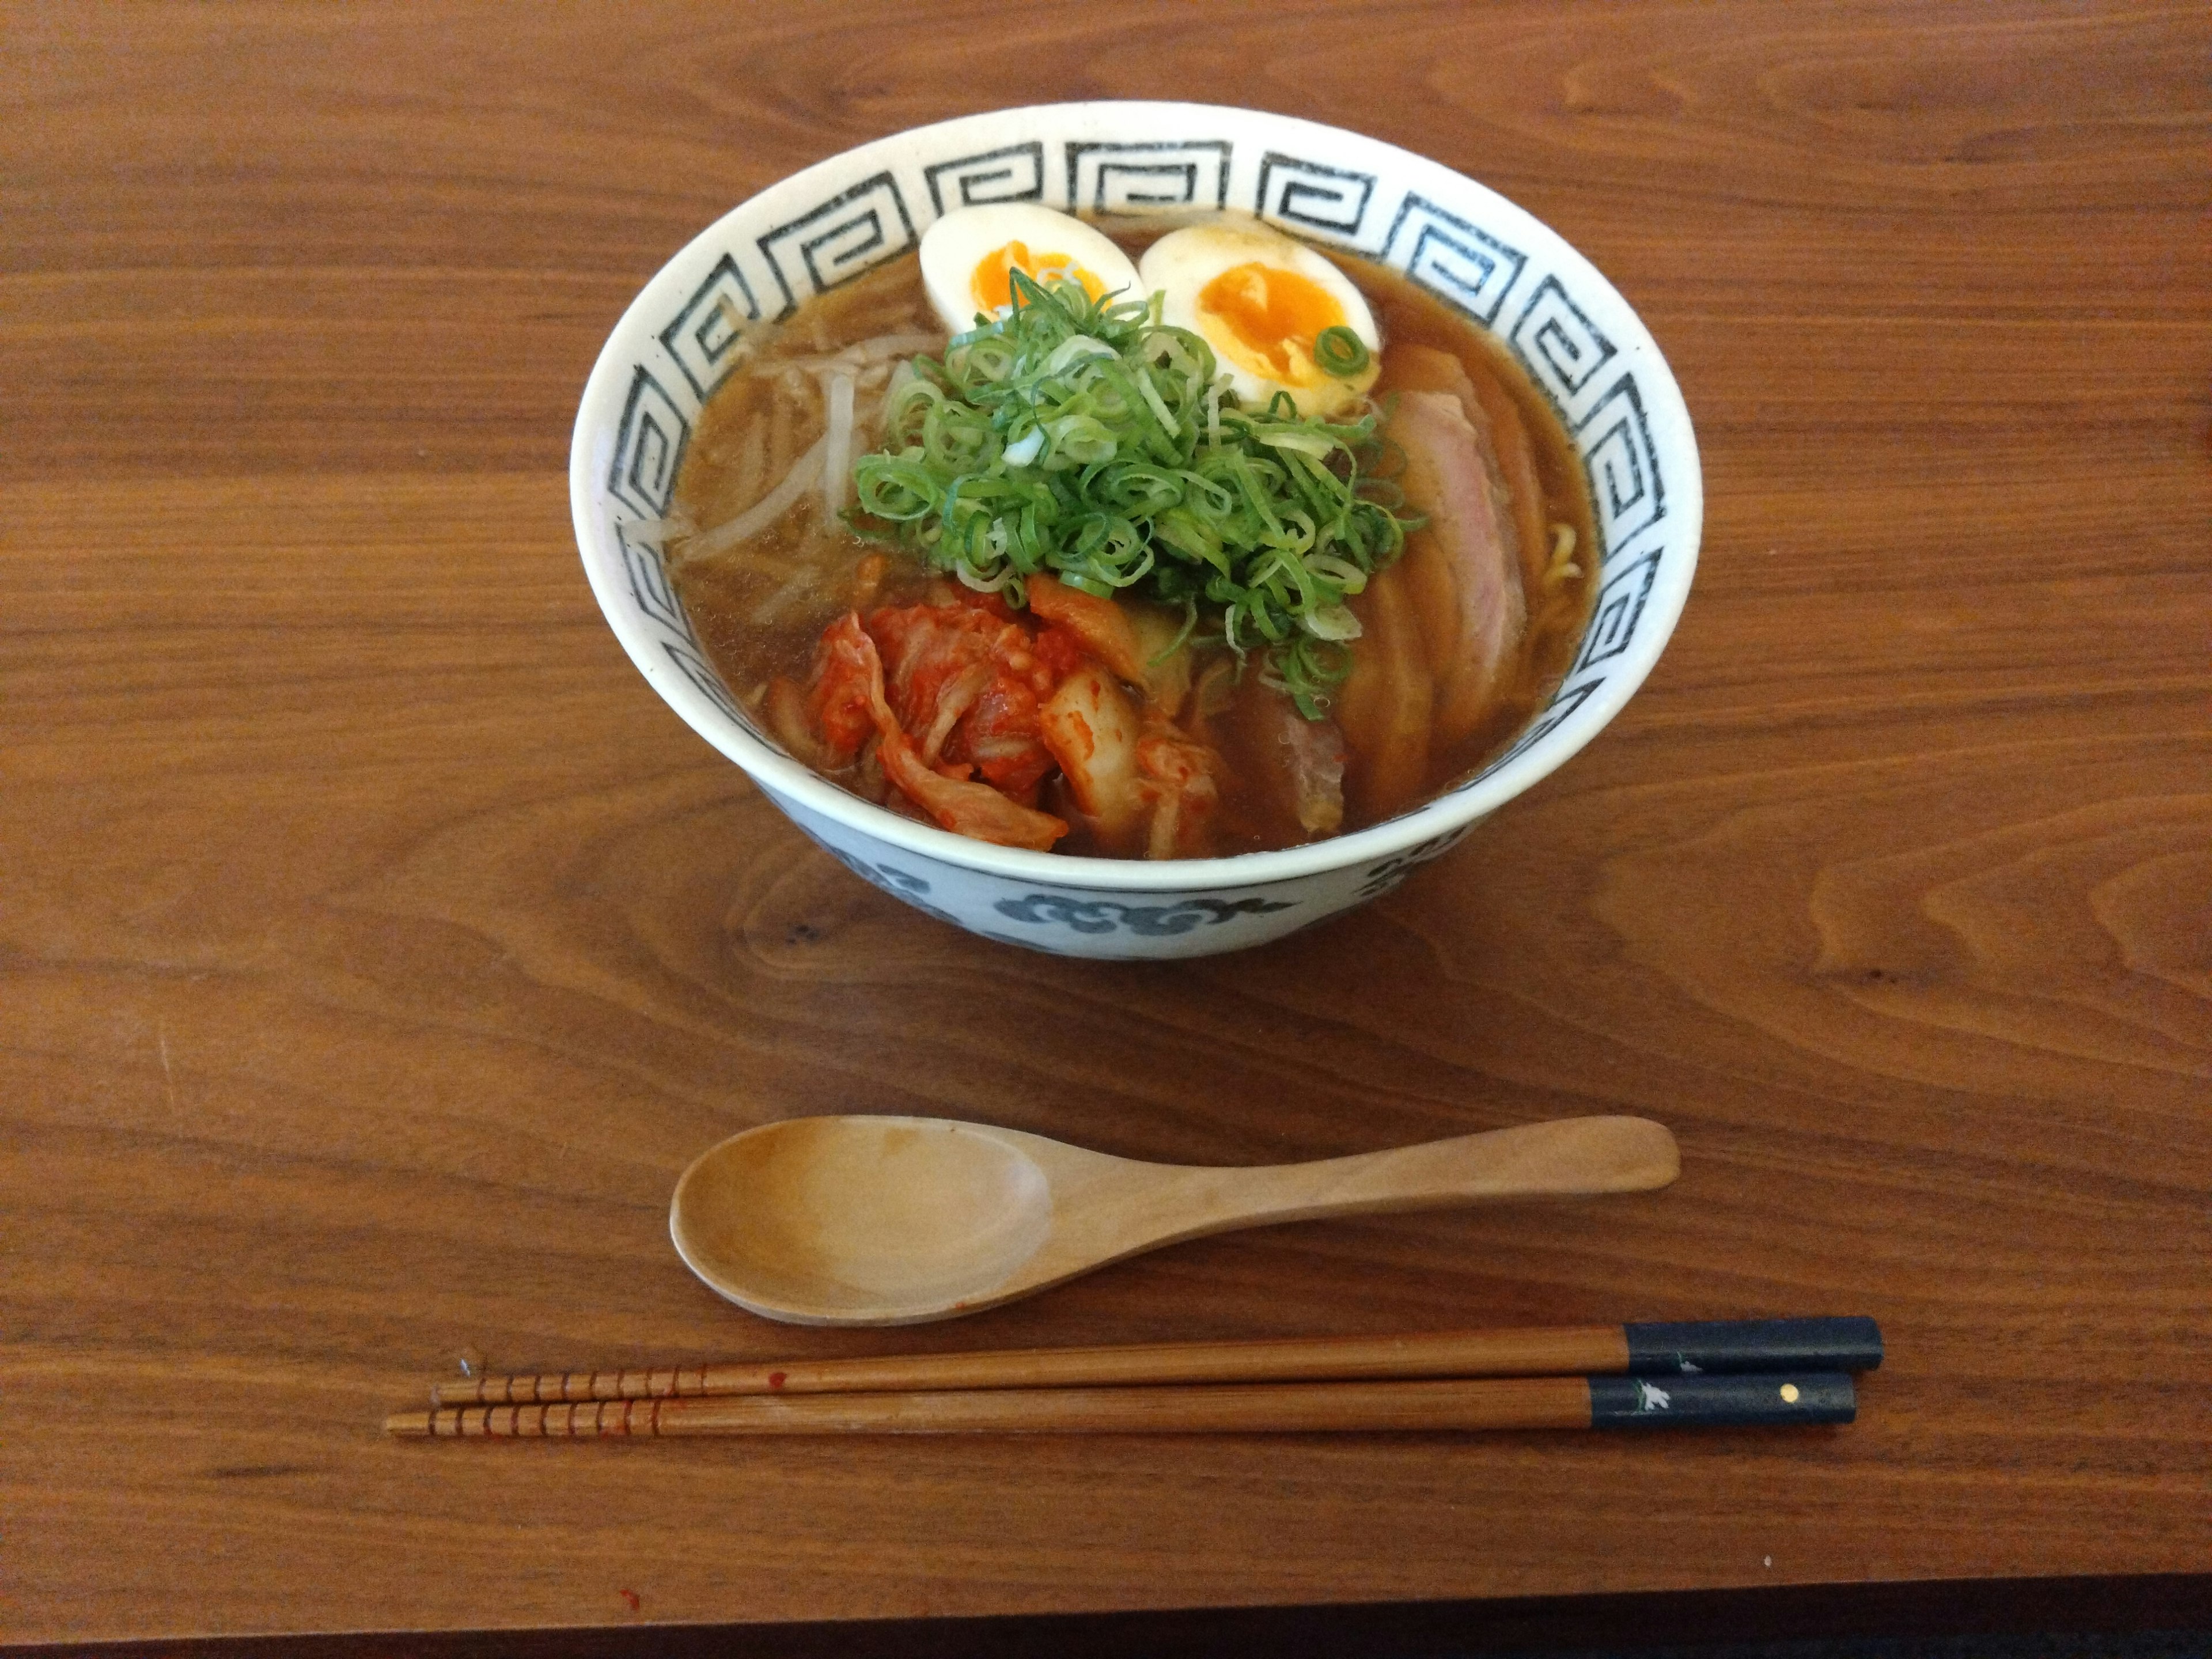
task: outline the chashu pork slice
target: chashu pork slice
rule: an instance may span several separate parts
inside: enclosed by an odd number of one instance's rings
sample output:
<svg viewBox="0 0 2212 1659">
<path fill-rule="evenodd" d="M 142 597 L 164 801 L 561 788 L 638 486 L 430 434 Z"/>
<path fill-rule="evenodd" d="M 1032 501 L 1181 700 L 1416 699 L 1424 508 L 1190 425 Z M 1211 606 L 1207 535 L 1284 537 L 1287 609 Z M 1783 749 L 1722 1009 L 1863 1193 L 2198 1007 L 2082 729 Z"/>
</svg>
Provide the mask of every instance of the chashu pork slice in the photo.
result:
<svg viewBox="0 0 2212 1659">
<path fill-rule="evenodd" d="M 1405 450 L 1404 489 L 1409 507 L 1427 515 L 1426 526 L 1409 535 L 1402 564 L 1435 686 L 1434 742 L 1447 747 L 1474 733 L 1490 715 L 1526 628 L 1527 611 L 1512 522 L 1477 431 L 1459 397 L 1444 392 L 1408 391 L 1399 394 L 1388 434 Z"/>
<path fill-rule="evenodd" d="M 1474 377 L 1460 357 L 1441 349 L 1410 343 L 1393 345 L 1374 395 L 1379 397 L 1411 391 L 1441 391 L 1456 394 L 1496 468 L 1493 483 L 1503 483 L 1509 505 L 1525 593 L 1540 592 L 1548 551 L 1543 497 L 1534 443 L 1524 418 L 1510 394 L 1493 374 Z"/>
<path fill-rule="evenodd" d="M 1364 629 L 1354 650 L 1352 672 L 1337 694 L 1334 710 L 1350 750 L 1344 791 L 1349 805 L 1370 822 L 1387 818 L 1416 804 L 1426 779 L 1435 702 L 1435 690 L 1402 562 L 1376 574 L 1349 605 Z"/>
</svg>

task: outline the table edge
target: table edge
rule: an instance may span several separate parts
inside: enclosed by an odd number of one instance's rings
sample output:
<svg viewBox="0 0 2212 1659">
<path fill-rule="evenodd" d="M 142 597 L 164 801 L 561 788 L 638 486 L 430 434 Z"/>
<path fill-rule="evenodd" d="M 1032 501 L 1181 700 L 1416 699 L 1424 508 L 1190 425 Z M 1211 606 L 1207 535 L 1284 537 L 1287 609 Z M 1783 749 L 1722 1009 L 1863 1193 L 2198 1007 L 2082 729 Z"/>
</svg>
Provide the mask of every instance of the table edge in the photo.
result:
<svg viewBox="0 0 2212 1659">
<path fill-rule="evenodd" d="M 2212 1572 L 2007 1578 L 1913 1580 L 1494 1599 L 1220 1607 L 1117 1612 L 738 1624 L 671 1624 L 156 1638 L 19 1645 L 0 1640 L 0 1650 L 21 1659 L 77 1655 L 108 1659 L 255 1659 L 278 1654 L 315 1659 L 724 1659 L 739 1638 L 748 1659 L 1015 1659 L 1049 1651 L 1058 1659 L 1267 1652 L 1273 1659 L 1339 1659 L 1343 1653 L 1452 1649 L 1473 1653 L 1853 1638 L 2121 1633 L 2170 1630 L 2212 1632 Z"/>
</svg>

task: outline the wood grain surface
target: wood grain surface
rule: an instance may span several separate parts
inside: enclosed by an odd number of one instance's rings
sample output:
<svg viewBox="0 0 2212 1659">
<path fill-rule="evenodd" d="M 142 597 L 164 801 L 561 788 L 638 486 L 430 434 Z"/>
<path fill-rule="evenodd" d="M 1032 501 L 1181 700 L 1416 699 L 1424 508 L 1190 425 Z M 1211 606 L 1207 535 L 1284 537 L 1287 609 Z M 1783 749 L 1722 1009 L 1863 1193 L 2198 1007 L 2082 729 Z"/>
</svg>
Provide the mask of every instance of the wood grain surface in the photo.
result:
<svg viewBox="0 0 2212 1659">
<path fill-rule="evenodd" d="M 0 26 L 0 1639 L 963 1614 L 2202 1570 L 2212 1556 L 2212 351 L 2206 16 L 2201 4 L 951 5 L 575 7 L 11 5 Z M 1698 590 L 1656 675 L 1592 748 L 1381 903 L 1249 955 L 1139 967 L 1034 957 L 957 933 L 859 884 L 813 848 L 655 699 L 597 616 L 570 541 L 562 473 L 574 398 L 605 331 L 646 276 L 730 204 L 852 143 L 972 109 L 1087 95 L 1188 97 L 1307 114 L 1407 145 L 1497 186 L 1588 252 L 1653 327 L 1699 424 L 1710 515 Z M 1024 1346 L 1826 1312 L 1876 1315 L 1890 1346 L 1854 1427 L 1804 1433 L 560 1445 L 394 1444 L 379 1424 L 472 1351 L 502 1371 Z M 672 1179 L 703 1146 L 770 1118 L 860 1109 L 977 1118 L 1154 1160 L 1237 1163 L 1328 1157 L 1580 1112 L 1654 1116 L 1680 1136 L 1684 1176 L 1662 1194 L 1290 1227 L 1183 1245 L 975 1320 L 890 1334 L 774 1328 L 722 1304 L 684 1272 L 665 1232 Z"/>
</svg>

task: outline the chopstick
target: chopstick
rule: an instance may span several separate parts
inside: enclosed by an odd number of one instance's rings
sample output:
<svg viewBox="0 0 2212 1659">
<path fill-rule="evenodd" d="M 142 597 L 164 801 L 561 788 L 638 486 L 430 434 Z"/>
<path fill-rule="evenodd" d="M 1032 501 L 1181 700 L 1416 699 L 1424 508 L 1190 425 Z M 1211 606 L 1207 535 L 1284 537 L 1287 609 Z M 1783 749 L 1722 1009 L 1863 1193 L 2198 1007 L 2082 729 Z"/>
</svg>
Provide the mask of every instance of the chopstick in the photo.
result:
<svg viewBox="0 0 2212 1659">
<path fill-rule="evenodd" d="M 800 1360 L 495 1376 L 433 1386 L 433 1407 L 849 1393 L 1023 1390 L 1057 1388 L 1435 1377 L 1537 1377 L 1577 1379 L 1583 1374 L 1640 1376 L 1793 1371 L 1837 1372 L 1872 1370 L 1881 1363 L 1881 1338 L 1875 1321 L 1859 1316 L 1458 1331 L 1400 1335 L 1279 1339 Z"/>
<path fill-rule="evenodd" d="M 1621 1376 L 1202 1386 L 912 1391 L 782 1397 L 673 1398 L 447 1408 L 398 1413 L 386 1419 L 386 1432 L 404 1437 L 595 1438 L 846 1434 L 1046 1433 L 1054 1434 L 1427 1431 L 1848 1424 L 1856 1414 L 1854 1380 L 1842 1372 L 1680 1376 L 1658 1382 Z"/>
</svg>

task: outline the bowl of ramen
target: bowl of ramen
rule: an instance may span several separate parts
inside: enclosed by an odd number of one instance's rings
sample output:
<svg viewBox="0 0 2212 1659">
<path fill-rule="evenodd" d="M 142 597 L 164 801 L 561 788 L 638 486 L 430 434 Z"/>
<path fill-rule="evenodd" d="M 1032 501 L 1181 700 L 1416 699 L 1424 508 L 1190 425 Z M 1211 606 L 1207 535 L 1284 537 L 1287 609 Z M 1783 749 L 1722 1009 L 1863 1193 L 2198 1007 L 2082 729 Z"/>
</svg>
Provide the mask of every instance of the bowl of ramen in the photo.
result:
<svg viewBox="0 0 2212 1659">
<path fill-rule="evenodd" d="M 654 276 L 617 324 L 586 385 L 571 453 L 571 505 L 588 578 L 611 627 L 651 685 L 808 836 L 860 878 L 947 922 L 1028 948 L 1094 957 L 1182 957 L 1261 944 L 1388 891 L 1589 742 L 1648 675 L 1686 602 L 1699 543 L 1702 481 L 1688 411 L 1660 351 L 1625 300 L 1558 234 L 1486 187 L 1423 157 L 1358 135 L 1266 112 L 1186 104 L 1096 102 L 1000 111 L 902 132 L 821 162 L 732 210 Z"/>
</svg>

